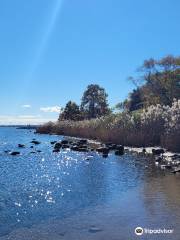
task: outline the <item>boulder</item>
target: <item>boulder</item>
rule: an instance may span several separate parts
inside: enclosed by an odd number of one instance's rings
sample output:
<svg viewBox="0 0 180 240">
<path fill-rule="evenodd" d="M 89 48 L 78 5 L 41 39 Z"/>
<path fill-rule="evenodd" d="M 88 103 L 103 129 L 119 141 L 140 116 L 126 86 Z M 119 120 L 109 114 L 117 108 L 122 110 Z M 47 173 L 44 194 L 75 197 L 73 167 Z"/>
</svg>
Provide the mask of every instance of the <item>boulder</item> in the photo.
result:
<svg viewBox="0 0 180 240">
<path fill-rule="evenodd" d="M 62 145 L 60 142 L 57 142 L 56 144 L 55 142 L 54 149 L 59 149 L 63 146 Z"/>
<path fill-rule="evenodd" d="M 86 145 L 86 147 L 75 145 L 77 146 L 73 146 L 72 145 L 71 150 L 75 151 L 84 152 L 88 152 L 88 149 Z"/>
<path fill-rule="evenodd" d="M 172 166 L 171 165 L 167 165 L 165 164 L 160 166 L 162 170 L 163 169 L 172 169 Z"/>
<path fill-rule="evenodd" d="M 79 147 L 77 145 L 73 145 L 72 147 L 71 145 L 71 150 L 76 151 L 78 151 Z"/>
<path fill-rule="evenodd" d="M 105 144 L 108 149 L 111 150 L 116 150 L 116 146 L 118 145 L 111 143 L 107 143 Z"/>
<path fill-rule="evenodd" d="M 24 148 L 26 146 L 23 144 L 18 144 L 19 149 L 20 148 Z"/>
<path fill-rule="evenodd" d="M 67 141 L 69 140 L 62 140 L 61 143 L 62 145 L 70 143 Z"/>
<path fill-rule="evenodd" d="M 60 149 L 59 148 L 55 148 L 54 150 L 53 148 L 53 152 L 57 152 L 55 153 L 60 152 Z"/>
<path fill-rule="evenodd" d="M 116 150 L 115 153 L 115 155 L 120 156 L 124 154 L 124 150 Z"/>
<path fill-rule="evenodd" d="M 85 139 L 80 139 L 78 142 L 78 144 L 82 145 L 81 144 L 83 145 L 88 143 L 89 142 Z"/>
<path fill-rule="evenodd" d="M 124 146 L 120 145 L 116 145 L 116 150 L 121 151 L 125 152 L 124 151 Z"/>
<path fill-rule="evenodd" d="M 15 156 L 20 154 L 20 152 L 18 151 L 14 151 L 10 153 L 10 155 Z"/>
<path fill-rule="evenodd" d="M 154 155 L 159 155 L 164 153 L 165 152 L 164 149 L 160 148 L 158 149 L 152 149 L 153 156 Z"/>
<path fill-rule="evenodd" d="M 86 148 L 87 150 L 88 146 L 84 144 L 83 145 L 79 145 L 80 148 Z"/>
<path fill-rule="evenodd" d="M 101 148 L 97 148 L 96 151 L 100 153 L 107 154 L 109 153 L 109 148 L 105 147 L 99 147 Z"/>
<path fill-rule="evenodd" d="M 175 168 L 174 169 L 172 172 L 172 173 L 176 174 L 174 173 L 179 173 L 180 171 L 180 167 L 177 167 Z"/>
<path fill-rule="evenodd" d="M 71 147 L 67 144 L 63 144 L 62 147 L 62 149 L 65 149 Z"/>
<path fill-rule="evenodd" d="M 34 140 L 32 141 L 30 142 L 36 145 L 40 144 L 40 142 L 36 140 Z"/>
<path fill-rule="evenodd" d="M 79 147 L 78 150 L 80 152 L 88 152 L 88 149 L 87 148 Z"/>
<path fill-rule="evenodd" d="M 9 150 L 4 150 L 4 153 L 9 153 L 11 151 Z"/>
<path fill-rule="evenodd" d="M 146 149 L 144 147 L 142 150 L 142 153 L 146 153 Z"/>
</svg>

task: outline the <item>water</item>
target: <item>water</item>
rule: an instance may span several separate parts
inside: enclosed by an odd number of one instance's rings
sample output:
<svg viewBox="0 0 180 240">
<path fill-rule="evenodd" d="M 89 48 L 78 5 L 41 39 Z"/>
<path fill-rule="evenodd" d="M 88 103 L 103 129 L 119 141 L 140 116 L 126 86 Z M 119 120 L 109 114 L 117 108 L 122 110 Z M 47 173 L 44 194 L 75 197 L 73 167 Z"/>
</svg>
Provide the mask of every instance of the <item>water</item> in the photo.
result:
<svg viewBox="0 0 180 240">
<path fill-rule="evenodd" d="M 144 228 L 161 228 L 174 229 L 174 233 L 170 235 L 145 235 L 140 239 L 180 239 L 179 222 L 180 224 L 180 179 L 179 175 L 174 175 L 166 171 L 159 170 L 150 159 L 145 158 L 141 156 L 126 154 L 120 157 L 112 154 L 106 159 L 95 153 L 84 153 L 72 152 L 68 150 L 63 150 L 59 153 L 53 153 L 50 141 L 63 139 L 61 136 L 37 135 L 31 130 L 21 130 L 13 128 L 0 128 L 0 240 L 13 239 L 21 240 L 22 239 L 69 239 L 77 240 L 84 239 L 111 239 L 118 240 L 131 238 L 136 239 L 134 232 L 135 227 L 140 226 Z M 21 156 L 12 156 L 4 152 L 6 150 L 17 150 L 21 152 Z M 32 148 L 31 142 L 34 138 L 42 143 Z M 16 146 L 20 143 L 25 144 L 25 148 L 20 149 Z M 38 154 L 37 150 L 42 150 Z M 91 231 L 94 227 L 96 231 Z"/>
</svg>

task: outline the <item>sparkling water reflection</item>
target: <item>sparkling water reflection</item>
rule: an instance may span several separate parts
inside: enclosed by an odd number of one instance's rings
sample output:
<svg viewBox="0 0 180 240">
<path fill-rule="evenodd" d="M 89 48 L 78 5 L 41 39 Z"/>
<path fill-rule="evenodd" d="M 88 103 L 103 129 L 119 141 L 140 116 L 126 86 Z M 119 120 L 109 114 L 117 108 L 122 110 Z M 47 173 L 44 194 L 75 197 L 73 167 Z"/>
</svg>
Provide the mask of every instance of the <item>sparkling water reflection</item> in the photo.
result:
<svg viewBox="0 0 180 240">
<path fill-rule="evenodd" d="M 176 216 L 175 223 L 179 220 L 180 206 L 177 194 L 180 194 L 180 186 L 178 177 L 173 176 L 158 170 L 150 160 L 127 154 L 121 157 L 118 157 L 112 154 L 106 159 L 94 152 L 88 153 L 83 153 L 73 152 L 67 149 L 62 150 L 60 153 L 53 153 L 52 148 L 51 141 L 61 139 L 61 136 L 35 135 L 32 130 L 20 130 L 13 128 L 0 128 L 0 236 L 8 234 L 15 229 L 26 227 L 30 227 L 52 218 L 59 219 L 63 219 L 73 216 L 84 209 L 86 209 L 104 204 L 109 204 L 113 201 L 121 202 L 121 198 L 127 192 L 136 190 L 139 194 L 140 199 L 136 202 L 131 202 L 141 209 L 141 212 L 145 219 L 150 213 L 153 220 L 153 211 L 166 211 Z M 6 151 L 18 150 L 22 153 L 18 156 L 12 156 L 5 152 Z M 42 143 L 31 148 L 31 141 L 35 138 Z M 174 190 L 165 187 L 164 180 L 167 184 L 172 184 L 176 190 Z M 25 148 L 17 148 L 18 143 L 25 144 Z"/>
</svg>

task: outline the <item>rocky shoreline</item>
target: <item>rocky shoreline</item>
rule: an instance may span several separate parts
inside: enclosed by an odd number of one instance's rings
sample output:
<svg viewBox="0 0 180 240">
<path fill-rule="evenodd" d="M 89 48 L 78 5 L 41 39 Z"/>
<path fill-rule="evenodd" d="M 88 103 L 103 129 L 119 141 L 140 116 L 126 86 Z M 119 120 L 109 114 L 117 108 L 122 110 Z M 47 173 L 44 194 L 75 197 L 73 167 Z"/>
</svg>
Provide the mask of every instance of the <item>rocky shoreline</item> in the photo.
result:
<svg viewBox="0 0 180 240">
<path fill-rule="evenodd" d="M 151 147 L 141 148 L 125 147 L 126 150 L 130 152 L 140 154 L 144 154 L 148 156 L 150 155 L 153 156 L 154 162 L 155 160 L 155 165 L 161 168 L 162 169 L 169 169 L 173 172 L 171 173 L 176 173 L 180 172 L 180 153 L 174 153 L 166 150 L 166 149 L 158 147 Z"/>
<path fill-rule="evenodd" d="M 104 143 L 93 140 L 79 138 L 73 137 L 68 137 L 64 136 L 63 140 L 59 141 L 51 141 L 50 144 L 52 147 L 52 153 L 59 153 L 63 149 L 69 149 L 73 151 L 80 152 L 96 152 L 102 155 L 103 158 L 107 158 L 110 152 L 117 156 L 121 156 L 128 152 L 131 153 L 140 154 L 146 156 L 152 156 L 155 165 L 163 169 L 169 169 L 172 173 L 176 173 L 180 172 L 180 153 L 176 153 L 170 152 L 163 148 L 159 147 L 139 147 L 141 148 L 123 146 L 118 144 L 110 143 Z M 30 143 L 31 143 L 30 149 L 34 149 L 29 153 L 41 153 L 41 150 L 35 149 L 35 147 L 42 143 L 34 138 Z M 17 156 L 21 154 L 21 151 L 15 151 L 5 150 L 4 152 L 13 156 Z M 27 147 L 23 144 L 19 142 L 17 148 L 21 149 Z M 87 156 L 87 160 L 91 160 L 88 158 Z"/>
<path fill-rule="evenodd" d="M 107 158 L 109 153 L 112 152 L 116 155 L 119 156 L 123 155 L 127 152 L 139 154 L 143 154 L 145 156 L 152 156 L 154 161 L 155 165 L 161 168 L 162 169 L 167 169 L 171 170 L 172 173 L 176 173 L 180 172 L 180 153 L 176 153 L 170 152 L 163 148 L 159 147 L 143 147 L 139 148 L 133 147 L 128 147 L 112 143 L 102 143 L 97 141 L 72 137 L 65 137 L 66 140 L 63 140 L 59 142 L 52 142 L 53 145 L 54 143 L 54 152 L 59 152 L 61 148 L 69 148 L 73 151 L 84 152 L 95 151 L 101 154 L 105 158 Z"/>
</svg>

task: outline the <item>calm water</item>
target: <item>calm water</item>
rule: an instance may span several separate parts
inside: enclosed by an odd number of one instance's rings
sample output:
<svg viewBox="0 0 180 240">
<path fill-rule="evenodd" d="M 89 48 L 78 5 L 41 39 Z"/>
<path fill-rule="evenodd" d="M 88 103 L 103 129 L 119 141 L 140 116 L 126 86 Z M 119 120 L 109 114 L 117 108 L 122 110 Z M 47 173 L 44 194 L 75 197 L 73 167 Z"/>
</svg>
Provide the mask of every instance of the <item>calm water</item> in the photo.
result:
<svg viewBox="0 0 180 240">
<path fill-rule="evenodd" d="M 116 156 L 112 154 L 106 159 L 95 153 L 80 153 L 64 150 L 59 153 L 52 153 L 52 147 L 49 141 L 62 139 L 60 136 L 38 135 L 34 134 L 32 130 L 18 130 L 14 128 L 0 128 L 0 239 L 15 239 L 19 240 L 24 239 L 52 239 L 50 240 L 63 239 L 75 240 L 84 239 L 110 239 L 114 240 L 129 239 L 136 239 L 134 231 L 135 227 L 140 226 L 147 228 L 161 228 L 174 229 L 174 233 L 170 235 L 145 235 L 137 239 L 180 239 L 180 176 L 171 174 L 167 171 L 163 171 L 154 166 L 153 162 L 149 159 L 138 156 L 127 154 L 121 157 Z M 3 151 L 6 150 L 20 150 L 21 156 L 11 156 Z M 30 148 L 33 137 L 42 143 L 33 149 Z M 26 147 L 22 149 L 17 148 L 18 143 L 26 144 Z M 43 151 L 39 153 L 30 153 L 37 150 Z M 98 228 L 91 232 L 91 228 Z"/>
</svg>

